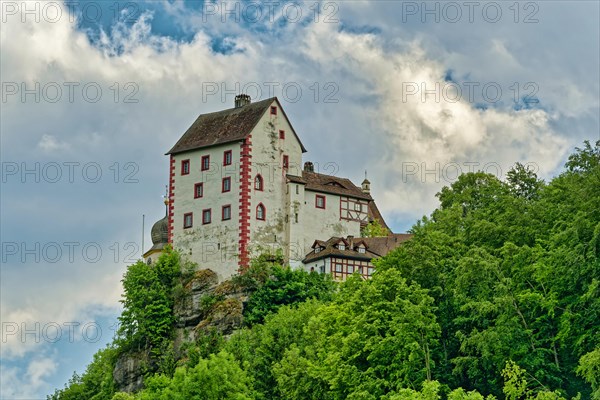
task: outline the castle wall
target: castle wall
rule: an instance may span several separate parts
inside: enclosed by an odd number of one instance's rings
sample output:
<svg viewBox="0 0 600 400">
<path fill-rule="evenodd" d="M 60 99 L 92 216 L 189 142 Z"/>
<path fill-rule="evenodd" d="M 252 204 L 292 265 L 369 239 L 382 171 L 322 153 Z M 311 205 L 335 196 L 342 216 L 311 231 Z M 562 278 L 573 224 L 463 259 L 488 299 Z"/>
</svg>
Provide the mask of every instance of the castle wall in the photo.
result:
<svg viewBox="0 0 600 400">
<path fill-rule="evenodd" d="M 220 279 L 224 279 L 236 273 L 238 268 L 239 224 L 239 206 L 240 191 L 239 178 L 240 156 L 240 143 L 230 143 L 173 155 L 175 178 L 171 194 L 172 220 L 171 224 L 172 244 L 193 261 L 198 263 L 200 268 L 209 268 L 218 273 Z M 231 177 L 231 188 L 229 192 L 222 193 L 222 179 L 226 177 Z M 222 209 L 223 205 L 231 205 L 231 215 L 229 220 L 222 220 Z M 203 196 L 195 199 L 194 188 L 196 183 L 203 183 Z M 193 223 L 191 228 L 184 228 L 184 215 L 188 213 L 192 213 Z M 181 174 L 182 160 L 190 160 L 190 172 L 186 175 Z M 231 151 L 232 159 L 231 165 L 223 166 L 224 153 L 227 149 Z M 207 209 L 211 209 L 211 223 L 203 224 L 202 212 Z M 201 171 L 202 156 L 210 156 L 209 170 Z"/>
<path fill-rule="evenodd" d="M 250 207 L 250 254 L 255 255 L 265 251 L 275 252 L 279 249 L 284 252 L 284 256 L 288 256 L 289 240 L 289 215 L 287 205 L 288 201 L 286 191 L 286 173 L 301 174 L 302 154 L 301 145 L 292 132 L 292 128 L 279 107 L 278 103 L 274 101 L 271 106 L 277 107 L 277 115 L 271 115 L 269 108 L 252 132 L 252 165 L 251 169 L 252 183 Z M 266 217 L 264 221 L 257 219 L 257 208 L 259 204 L 264 205 L 266 212 Z M 255 189 L 254 180 L 258 173 L 263 177 L 263 191 Z M 283 158 L 286 154 L 288 158 L 288 168 L 283 168 Z M 280 130 L 284 131 L 285 138 L 280 138 Z"/>
</svg>

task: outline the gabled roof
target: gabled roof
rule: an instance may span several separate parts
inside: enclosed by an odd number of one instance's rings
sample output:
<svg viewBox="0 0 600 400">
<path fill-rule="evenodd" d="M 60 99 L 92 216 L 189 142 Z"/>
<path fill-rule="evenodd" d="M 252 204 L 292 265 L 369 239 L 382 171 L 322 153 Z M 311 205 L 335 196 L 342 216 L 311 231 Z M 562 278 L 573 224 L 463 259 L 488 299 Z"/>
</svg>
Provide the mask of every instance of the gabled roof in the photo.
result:
<svg viewBox="0 0 600 400">
<path fill-rule="evenodd" d="M 379 224 L 389 232 L 391 233 L 391 231 L 387 225 L 383 217 L 377 207 L 375 201 L 371 201 L 368 205 L 368 216 L 369 222 L 371 222 L 375 220 L 378 220 Z"/>
<path fill-rule="evenodd" d="M 305 257 L 303 263 L 313 262 L 325 258 L 331 257 L 351 259 L 369 261 L 374 258 L 384 256 L 414 236 L 411 234 L 391 234 L 384 237 L 360 238 L 346 239 L 338 237 L 333 237 L 325 242 L 318 240 L 314 242 L 320 244 L 325 248 L 317 253 L 311 251 Z M 348 248 L 341 250 L 334 246 L 341 241 L 348 243 L 352 242 L 352 248 Z M 362 243 L 366 245 L 366 249 L 365 253 L 359 253 L 355 248 Z"/>
<path fill-rule="evenodd" d="M 288 174 L 287 177 L 290 182 L 305 184 L 305 190 L 317 192 L 333 194 L 367 200 L 372 200 L 371 196 L 363 192 L 362 189 L 355 185 L 348 179 L 307 171 L 302 171 L 302 177 Z"/>
<path fill-rule="evenodd" d="M 174 154 L 215 145 L 240 141 L 247 138 L 263 116 L 268 110 L 273 101 L 277 102 L 279 109 L 291 125 L 289 120 L 277 98 L 275 97 L 244 105 L 244 106 L 206 114 L 201 114 L 188 129 L 172 148 L 165 154 Z M 292 132 L 300 144 L 302 151 L 306 151 L 292 126 Z"/>
</svg>

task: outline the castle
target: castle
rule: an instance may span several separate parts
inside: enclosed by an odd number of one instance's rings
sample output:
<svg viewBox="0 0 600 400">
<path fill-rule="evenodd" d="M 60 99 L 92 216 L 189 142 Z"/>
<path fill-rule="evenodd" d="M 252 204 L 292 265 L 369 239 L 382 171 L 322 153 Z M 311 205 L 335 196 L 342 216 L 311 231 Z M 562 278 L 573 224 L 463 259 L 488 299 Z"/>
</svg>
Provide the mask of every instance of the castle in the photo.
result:
<svg viewBox="0 0 600 400">
<path fill-rule="evenodd" d="M 366 278 L 372 273 L 371 259 L 383 255 L 411 236 L 390 234 L 387 238 L 360 238 L 362 228 L 375 219 L 385 230 L 389 230 L 370 193 L 370 183 L 366 178 L 359 188 L 348 179 L 317 173 L 312 162 L 301 163 L 306 150 L 277 98 L 271 98 L 253 103 L 248 95 L 236 95 L 234 108 L 200 115 L 167 154 L 170 158 L 170 175 L 166 216 L 152 227 L 153 247 L 143 255 L 148 263 L 169 243 L 203 268 L 213 269 L 222 281 L 245 269 L 252 257 L 262 253 L 282 252 L 285 262 L 292 267 L 333 273 L 335 278 L 344 279 L 346 275 L 358 271 Z M 375 246 L 375 239 L 381 242 L 386 244 Z"/>
</svg>

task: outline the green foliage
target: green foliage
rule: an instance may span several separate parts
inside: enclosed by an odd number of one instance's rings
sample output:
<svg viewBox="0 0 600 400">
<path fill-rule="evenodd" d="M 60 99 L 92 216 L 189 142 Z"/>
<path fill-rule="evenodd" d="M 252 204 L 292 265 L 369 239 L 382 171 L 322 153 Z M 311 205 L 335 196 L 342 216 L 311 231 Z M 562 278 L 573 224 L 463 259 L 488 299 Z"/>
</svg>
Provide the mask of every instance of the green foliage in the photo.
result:
<svg viewBox="0 0 600 400">
<path fill-rule="evenodd" d="M 56 390 L 54 394 L 47 396 L 47 400 L 78 400 L 82 399 L 97 400 L 110 400 L 114 393 L 114 385 L 112 373 L 116 361 L 117 349 L 112 346 L 108 346 L 95 354 L 92 362 L 88 365 L 84 374 L 80 376 L 74 372 L 72 377 L 62 390 Z"/>
<path fill-rule="evenodd" d="M 379 220 L 375 219 L 368 223 L 361 231 L 361 237 L 381 237 L 386 236 L 390 234 L 389 230 L 382 226 Z"/>
<path fill-rule="evenodd" d="M 303 270 L 293 270 L 288 267 L 283 267 L 276 265 L 271 265 L 269 277 L 257 290 L 252 293 L 244 310 L 244 316 L 246 324 L 250 326 L 254 324 L 263 322 L 265 317 L 269 314 L 274 312 L 283 305 L 299 303 L 312 298 L 323 300 L 327 300 L 331 298 L 335 285 L 329 275 L 319 274 L 314 272 L 308 273 Z"/>
<path fill-rule="evenodd" d="M 508 173 L 506 183 L 481 172 L 465 174 L 439 192 L 440 207 L 413 227 L 414 238 L 375 263 L 377 273 L 368 282 L 353 276 L 339 287 L 321 275 L 282 268 L 280 256 L 267 255 L 257 258 L 244 274 L 233 278 L 233 285 L 250 297 L 244 310 L 247 326 L 226 340 L 216 331 L 210 331 L 182 349 L 186 359 L 178 360 L 171 343 L 174 293 L 181 267 L 177 254 L 169 251 L 152 269 L 140 262 L 130 267 L 124 279 L 124 307 L 117 345 L 98 353 L 83 376 L 74 375 L 67 386 L 49 399 L 205 399 L 436 400 L 446 398 L 450 400 L 563 400 L 570 397 L 600 400 L 600 192 L 600 141 L 593 146 L 588 142 L 569 157 L 565 171 L 547 184 L 519 163 Z M 146 379 L 144 390 L 133 396 L 114 392 L 112 378 L 115 356 L 126 349 L 152 349 L 158 372 Z M 200 300 L 200 307 L 209 310 L 218 299 L 208 295 Z"/>
<path fill-rule="evenodd" d="M 592 397 L 593 400 L 600 400 L 600 346 L 594 350 L 581 357 L 577 371 L 579 375 L 583 376 L 586 381 L 591 385 L 593 390 Z"/>
<path fill-rule="evenodd" d="M 280 362 L 273 366 L 282 399 L 304 399 L 319 398 L 328 399 L 371 398 L 376 399 L 397 388 L 413 386 L 430 377 L 432 367 L 430 350 L 440 332 L 433 313 L 433 299 L 423 290 L 416 285 L 409 286 L 397 271 L 391 270 L 375 274 L 372 280 L 367 281 L 354 277 L 347 281 L 332 303 L 321 307 L 304 330 L 304 347 L 290 347 Z"/>
<path fill-rule="evenodd" d="M 217 354 L 213 354 L 207 359 L 201 359 L 194 368 L 181 367 L 176 370 L 172 378 L 164 375 L 157 375 L 148 379 L 146 388 L 137 395 L 134 399 L 145 400 L 249 400 L 255 398 L 251 380 L 230 354 L 223 351 Z"/>
<path fill-rule="evenodd" d="M 122 350 L 160 349 L 164 341 L 170 338 L 175 318 L 173 314 L 174 296 L 173 289 L 176 284 L 176 280 L 181 274 L 179 254 L 168 248 L 159 258 L 155 264 L 148 265 L 141 260 L 129 267 L 122 280 L 124 289 L 123 300 L 123 311 L 119 319 L 118 342 Z"/>
</svg>

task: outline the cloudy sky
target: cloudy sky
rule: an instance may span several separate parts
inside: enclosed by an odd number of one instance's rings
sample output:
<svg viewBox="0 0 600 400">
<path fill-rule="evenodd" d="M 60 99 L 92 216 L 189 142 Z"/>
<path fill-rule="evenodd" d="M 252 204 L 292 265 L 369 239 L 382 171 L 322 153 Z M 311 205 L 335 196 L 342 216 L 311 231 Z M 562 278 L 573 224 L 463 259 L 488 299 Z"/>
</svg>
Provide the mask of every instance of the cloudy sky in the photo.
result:
<svg viewBox="0 0 600 400">
<path fill-rule="evenodd" d="M 111 340 L 119 310 L 120 280 L 126 266 L 139 258 L 142 248 L 142 214 L 146 219 L 145 249 L 149 248 L 149 226 L 163 215 L 162 197 L 168 176 L 167 151 L 199 114 L 232 107 L 235 93 L 245 91 L 255 99 L 278 96 L 309 153 L 305 155 L 320 171 L 348 177 L 359 184 L 367 169 L 374 196 L 389 225 L 397 232 L 407 231 L 417 219 L 436 208 L 435 193 L 462 172 L 481 169 L 503 178 L 514 161 L 526 163 L 547 180 L 558 173 L 572 149 L 599 137 L 599 7 L 597 1 L 484 2 L 316 1 L 287 3 L 159 1 L 141 2 L 1 1 L 1 156 L 2 160 L 1 223 L 2 258 L 0 311 L 2 323 L 0 399 L 41 399 L 65 383 L 74 371 L 82 372 L 94 352 Z"/>
</svg>

